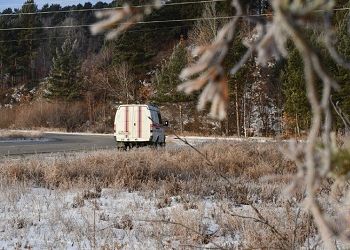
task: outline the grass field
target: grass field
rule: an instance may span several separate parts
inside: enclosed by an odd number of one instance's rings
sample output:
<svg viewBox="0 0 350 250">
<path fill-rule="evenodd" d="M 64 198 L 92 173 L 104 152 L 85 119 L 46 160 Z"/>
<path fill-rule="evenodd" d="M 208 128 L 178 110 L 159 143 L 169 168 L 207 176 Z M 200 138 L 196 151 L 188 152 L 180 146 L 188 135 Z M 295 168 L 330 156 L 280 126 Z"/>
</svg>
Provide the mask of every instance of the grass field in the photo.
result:
<svg viewBox="0 0 350 250">
<path fill-rule="evenodd" d="M 296 170 L 294 164 L 286 159 L 280 151 L 283 145 L 278 143 L 244 143 L 224 142 L 199 146 L 202 155 L 187 147 L 157 150 L 151 149 L 138 149 L 126 152 L 106 151 L 65 155 L 40 156 L 6 159 L 1 162 L 0 223 L 0 248 L 60 248 L 83 249 L 97 248 L 108 249 L 186 249 L 198 248 L 231 249 L 273 248 L 286 249 L 300 248 L 311 249 L 320 243 L 310 216 L 300 209 L 298 203 L 303 197 L 302 187 L 289 196 L 285 196 L 285 190 Z"/>
</svg>

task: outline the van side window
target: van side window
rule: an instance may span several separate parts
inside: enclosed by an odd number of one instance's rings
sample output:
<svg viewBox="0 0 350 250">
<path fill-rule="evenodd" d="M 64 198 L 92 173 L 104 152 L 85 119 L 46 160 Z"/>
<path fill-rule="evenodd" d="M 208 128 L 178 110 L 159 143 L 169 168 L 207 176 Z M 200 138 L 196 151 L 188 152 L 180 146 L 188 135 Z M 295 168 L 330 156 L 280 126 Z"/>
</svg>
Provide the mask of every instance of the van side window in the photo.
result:
<svg viewBox="0 0 350 250">
<path fill-rule="evenodd" d="M 160 113 L 157 113 L 159 122 L 159 124 L 163 124 L 162 119 Z"/>
</svg>

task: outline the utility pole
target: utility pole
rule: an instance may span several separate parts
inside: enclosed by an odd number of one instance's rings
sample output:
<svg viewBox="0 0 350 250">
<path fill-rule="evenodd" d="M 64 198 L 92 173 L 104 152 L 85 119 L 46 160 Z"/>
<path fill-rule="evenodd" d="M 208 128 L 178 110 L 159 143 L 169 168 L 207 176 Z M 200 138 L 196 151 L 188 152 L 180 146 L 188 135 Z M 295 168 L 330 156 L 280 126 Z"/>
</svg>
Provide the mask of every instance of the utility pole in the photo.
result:
<svg viewBox="0 0 350 250">
<path fill-rule="evenodd" d="M 182 106 L 180 103 L 179 107 L 180 121 L 180 129 L 182 135 L 183 133 L 183 126 L 182 111 Z"/>
<path fill-rule="evenodd" d="M 238 85 L 236 82 L 235 87 L 235 97 L 236 101 L 235 99 L 236 113 L 236 118 L 237 132 L 237 136 L 239 137 L 241 136 L 240 125 L 240 119 L 239 108 L 238 91 Z"/>
</svg>

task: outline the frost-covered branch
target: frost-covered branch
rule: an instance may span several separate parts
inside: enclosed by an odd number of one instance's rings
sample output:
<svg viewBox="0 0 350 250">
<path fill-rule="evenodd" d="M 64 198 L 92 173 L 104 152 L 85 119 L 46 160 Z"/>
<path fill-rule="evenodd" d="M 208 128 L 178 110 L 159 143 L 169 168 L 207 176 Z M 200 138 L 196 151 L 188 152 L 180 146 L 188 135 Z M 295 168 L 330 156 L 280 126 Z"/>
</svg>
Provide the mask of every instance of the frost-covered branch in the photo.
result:
<svg viewBox="0 0 350 250">
<path fill-rule="evenodd" d="M 307 1 L 293 0 L 270 0 L 272 11 L 271 17 L 263 22 L 244 14 L 239 0 L 231 0 L 236 13 L 233 18 L 219 30 L 216 37 L 210 45 L 200 46 L 193 51 L 193 55 L 198 58 L 194 63 L 183 70 L 179 77 L 185 81 L 177 88 L 189 94 L 193 92 L 202 90 L 198 103 L 198 109 L 204 109 L 208 103 L 211 103 L 211 116 L 221 120 L 226 117 L 226 106 L 228 102 L 228 91 L 226 75 L 228 70 L 224 68 L 223 64 L 233 40 L 238 38 L 234 35 L 240 20 L 256 20 L 256 26 L 254 30 L 257 35 L 253 38 L 246 38 L 243 43 L 247 47 L 247 51 L 234 67 L 229 70 L 234 75 L 252 56 L 256 56 L 256 61 L 259 65 L 263 66 L 282 57 L 288 57 L 287 41 L 291 41 L 299 52 L 303 61 L 305 82 L 307 91 L 307 95 L 312 111 L 312 120 L 306 144 L 290 144 L 289 157 L 296 162 L 298 169 L 295 182 L 302 184 L 306 187 L 305 201 L 306 207 L 312 214 L 326 249 L 335 249 L 334 239 L 350 240 L 346 237 L 346 230 L 341 227 L 335 227 L 335 221 L 343 220 L 344 214 L 338 211 L 333 215 L 333 219 L 328 218 L 318 198 L 319 194 L 320 183 L 331 176 L 334 168 L 332 160 L 336 153 L 331 135 L 332 119 L 331 121 L 330 97 L 332 90 L 338 90 L 339 86 L 332 76 L 328 73 L 305 31 L 314 27 L 319 27 L 320 23 L 325 26 L 325 45 L 334 61 L 345 68 L 350 69 L 350 64 L 337 51 L 334 47 L 335 41 L 329 18 L 320 18 L 320 13 L 331 16 L 335 5 L 335 0 L 311 0 Z M 135 11 L 129 6 L 125 6 L 123 10 L 113 12 L 99 13 L 100 17 L 108 17 L 108 19 L 95 26 L 92 30 L 95 34 L 112 27 L 112 31 L 107 34 L 107 38 L 113 38 L 140 20 L 145 14 L 149 14 L 152 9 L 147 8 Z M 322 83 L 322 90 L 320 96 L 316 85 L 317 81 Z"/>
<path fill-rule="evenodd" d="M 153 0 L 152 4 L 140 6 L 133 7 L 126 3 L 122 8 L 118 8 L 114 10 L 102 11 L 97 12 L 96 15 L 97 18 L 102 20 L 91 27 L 92 34 L 98 34 L 107 31 L 106 39 L 114 39 L 133 26 L 138 22 L 142 21 L 145 15 L 151 14 L 154 9 L 159 9 L 162 5 L 160 0 Z"/>
</svg>

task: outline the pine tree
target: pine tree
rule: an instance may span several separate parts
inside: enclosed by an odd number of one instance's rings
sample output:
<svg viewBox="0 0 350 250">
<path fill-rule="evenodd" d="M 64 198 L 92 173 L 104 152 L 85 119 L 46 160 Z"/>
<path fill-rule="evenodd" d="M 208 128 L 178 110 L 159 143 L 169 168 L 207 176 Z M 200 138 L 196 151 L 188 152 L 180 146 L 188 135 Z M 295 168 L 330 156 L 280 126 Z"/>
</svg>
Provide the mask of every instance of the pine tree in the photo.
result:
<svg viewBox="0 0 350 250">
<path fill-rule="evenodd" d="M 5 86 L 10 83 L 9 74 L 11 71 L 12 65 L 11 60 L 12 55 L 15 54 L 15 47 L 13 43 L 9 43 L 3 42 L 1 43 L 0 44 L 0 74 L 1 86 Z M 13 13 L 12 9 L 7 9 L 2 12 L 2 14 L 6 14 L 5 15 L 0 17 L 0 28 L 3 29 L 11 28 L 10 26 L 11 18 L 7 16 L 6 15 L 7 14 L 11 14 Z M 2 41 L 6 41 L 6 39 L 10 40 L 11 39 L 15 39 L 17 38 L 13 36 L 13 32 L 5 31 L 4 32 L 0 32 L 0 40 Z"/>
<path fill-rule="evenodd" d="M 179 102 L 188 100 L 190 98 L 177 91 L 177 87 L 180 83 L 179 75 L 182 69 L 187 65 L 188 61 L 188 57 L 186 48 L 182 39 L 174 48 L 169 60 L 164 62 L 160 70 L 156 74 L 155 78 L 157 93 L 156 100 L 160 102 Z"/>
<path fill-rule="evenodd" d="M 23 29 L 18 32 L 18 42 L 16 50 L 17 55 L 16 58 L 17 68 L 17 72 L 25 76 L 29 80 L 35 80 L 35 58 L 37 54 L 36 51 L 40 44 L 37 38 L 41 36 L 42 31 L 39 29 Z M 16 20 L 17 22 L 16 26 L 26 28 L 38 27 L 43 26 L 41 22 L 38 15 L 27 15 L 27 13 L 34 13 L 38 12 L 37 6 L 33 0 L 27 0 L 21 8 L 20 13 L 25 13 L 24 15 L 20 15 L 18 19 Z"/>
<path fill-rule="evenodd" d="M 63 99 L 68 101 L 76 99 L 80 97 L 81 91 L 81 81 L 79 73 L 80 71 L 80 66 L 76 54 L 77 44 L 76 40 L 74 41 L 69 37 L 64 43 L 61 48 L 56 50 L 56 55 L 53 59 L 53 63 L 48 79 L 48 92 L 47 97 L 52 99 L 54 98 Z"/>
<path fill-rule="evenodd" d="M 311 114 L 310 107 L 308 103 L 303 75 L 303 66 L 299 63 L 302 61 L 299 54 L 295 48 L 290 51 L 288 59 L 286 63 L 285 68 L 282 72 L 281 77 L 282 85 L 282 89 L 285 101 L 284 106 L 284 113 L 290 124 L 285 124 L 288 126 L 293 126 L 299 135 L 300 129 L 307 129 L 310 120 Z"/>
</svg>

